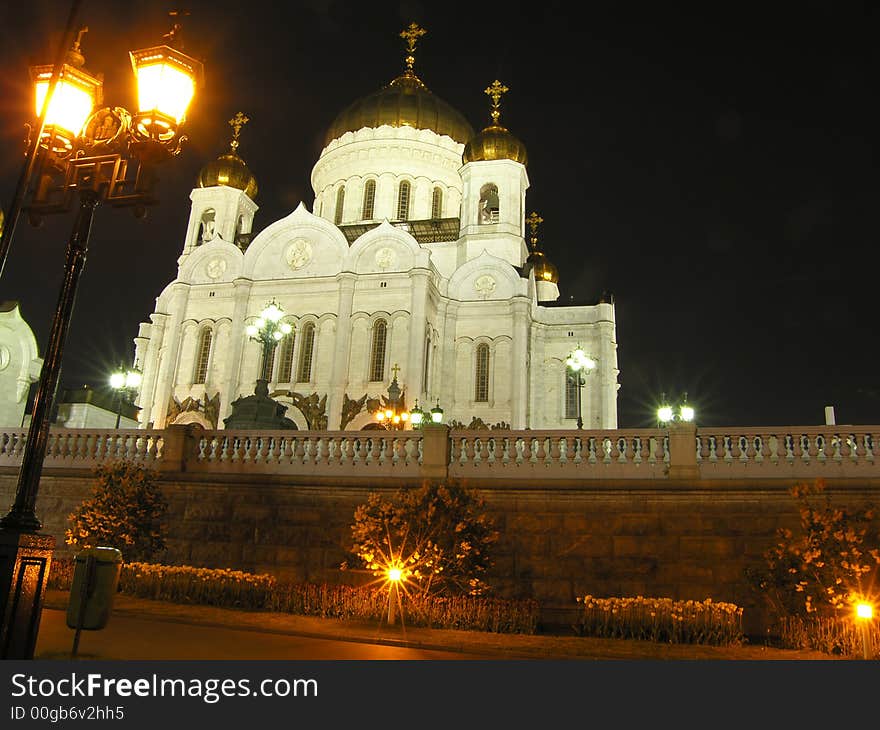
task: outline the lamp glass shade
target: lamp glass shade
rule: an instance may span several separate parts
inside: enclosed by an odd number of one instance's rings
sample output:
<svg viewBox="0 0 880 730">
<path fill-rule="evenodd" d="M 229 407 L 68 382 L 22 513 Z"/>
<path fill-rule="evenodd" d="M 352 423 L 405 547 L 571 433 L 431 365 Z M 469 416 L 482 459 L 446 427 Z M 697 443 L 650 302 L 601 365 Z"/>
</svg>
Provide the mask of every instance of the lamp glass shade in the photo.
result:
<svg viewBox="0 0 880 730">
<path fill-rule="evenodd" d="M 70 147 L 72 142 L 80 133 L 86 121 L 101 98 L 101 80 L 72 66 L 65 64 L 47 108 L 44 123 L 47 128 L 52 128 L 56 134 L 61 136 L 66 146 Z M 35 94 L 35 110 L 37 118 L 42 112 L 54 70 L 51 65 L 35 67 L 31 71 L 34 82 Z"/>
<path fill-rule="evenodd" d="M 126 373 L 125 379 L 125 383 L 126 387 L 131 388 L 137 388 L 140 386 L 142 379 L 140 372 L 133 370 Z"/>
<path fill-rule="evenodd" d="M 419 408 L 414 408 L 410 415 L 410 420 L 413 426 L 418 426 L 422 424 L 424 416 L 424 414 Z"/>
<path fill-rule="evenodd" d="M 438 406 L 431 409 L 431 421 L 434 423 L 441 423 L 443 418 L 443 409 Z"/>
<path fill-rule="evenodd" d="M 693 408 L 685 405 L 680 408 L 681 420 L 687 422 L 692 422 L 695 416 L 695 412 Z"/>
<path fill-rule="evenodd" d="M 658 420 L 661 422 L 668 422 L 672 420 L 673 412 L 671 406 L 663 406 L 658 409 L 657 414 Z"/>
<path fill-rule="evenodd" d="M 121 372 L 113 372 L 110 377 L 110 384 L 112 388 L 116 389 L 120 389 L 125 385 L 126 379 L 125 374 Z"/>
<path fill-rule="evenodd" d="M 139 114 L 145 114 L 154 111 L 169 118 L 178 126 L 185 121 L 186 113 L 193 98 L 202 74 L 202 64 L 177 50 L 165 45 L 130 52 L 131 63 L 137 80 Z"/>
</svg>

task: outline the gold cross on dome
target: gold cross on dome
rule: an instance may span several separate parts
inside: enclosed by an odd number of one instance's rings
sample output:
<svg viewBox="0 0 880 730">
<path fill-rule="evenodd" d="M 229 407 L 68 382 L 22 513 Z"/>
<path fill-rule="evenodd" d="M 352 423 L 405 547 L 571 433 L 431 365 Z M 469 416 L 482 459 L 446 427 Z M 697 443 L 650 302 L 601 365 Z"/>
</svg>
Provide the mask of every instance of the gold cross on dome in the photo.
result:
<svg viewBox="0 0 880 730">
<path fill-rule="evenodd" d="M 420 27 L 417 23 L 413 22 L 408 27 L 399 34 L 407 43 L 406 74 L 412 74 L 415 60 L 414 55 L 418 39 L 427 33 L 425 29 Z"/>
<path fill-rule="evenodd" d="M 544 219 L 538 215 L 534 210 L 526 219 L 526 223 L 530 226 L 531 231 L 531 235 L 530 239 L 533 246 L 537 245 L 537 230 L 539 225 L 544 222 Z"/>
<path fill-rule="evenodd" d="M 242 128 L 245 125 L 251 120 L 239 110 L 232 119 L 228 120 L 228 124 L 233 128 L 233 139 L 231 143 L 231 148 L 234 152 L 239 145 L 238 139 Z"/>
<path fill-rule="evenodd" d="M 497 125 L 500 117 L 500 98 L 510 90 L 497 79 L 483 91 L 492 99 L 492 109 L 490 113 L 493 124 Z"/>
</svg>

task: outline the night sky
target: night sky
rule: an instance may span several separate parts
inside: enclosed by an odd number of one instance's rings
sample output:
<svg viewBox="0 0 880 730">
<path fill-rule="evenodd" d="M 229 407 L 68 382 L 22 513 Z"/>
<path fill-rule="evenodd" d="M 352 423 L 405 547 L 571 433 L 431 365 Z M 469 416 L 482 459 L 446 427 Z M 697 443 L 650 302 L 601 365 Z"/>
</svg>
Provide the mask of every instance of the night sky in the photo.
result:
<svg viewBox="0 0 880 730">
<path fill-rule="evenodd" d="M 189 195 L 201 166 L 229 148 L 229 120 L 239 109 L 250 117 L 238 150 L 260 182 L 256 233 L 304 202 L 312 209 L 311 169 L 321 150 L 324 131 L 343 107 L 389 82 L 403 70 L 404 44 L 397 34 L 413 20 L 428 29 L 416 52 L 416 72 L 433 92 L 461 111 L 478 131 L 487 123 L 488 100 L 481 91 L 497 77 L 511 89 L 502 101 L 502 122 L 525 143 L 529 151 L 527 209 L 543 216 L 542 248 L 560 270 L 561 299 L 594 303 L 606 290 L 615 296 L 620 376 L 619 426 L 651 426 L 661 391 L 673 398 L 686 391 L 702 426 L 822 425 L 825 405 L 833 405 L 840 424 L 880 424 L 878 368 L 878 160 L 877 41 L 879 12 L 867 4 L 842 2 L 661 4 L 625 3 L 566 3 L 308 2 L 220 2 L 189 1 L 184 27 L 185 50 L 206 63 L 206 83 L 190 115 L 188 147 L 162 171 L 158 204 L 144 221 L 108 206 L 98 210 L 66 348 L 62 385 L 102 385 L 118 360 L 131 361 L 138 323 L 147 319 L 162 288 L 173 279 L 189 212 Z M 0 44 L 0 201 L 8 209 L 22 163 L 24 124 L 33 116 L 27 64 L 52 62 L 70 5 L 65 0 L 19 3 Z M 174 3 L 84 0 L 79 20 L 90 27 L 82 42 L 88 70 L 105 73 L 104 103 L 132 107 L 135 93 L 127 50 L 159 43 Z M 74 213 L 54 217 L 36 230 L 21 216 L 0 286 L 0 299 L 18 299 L 44 352 Z"/>
</svg>

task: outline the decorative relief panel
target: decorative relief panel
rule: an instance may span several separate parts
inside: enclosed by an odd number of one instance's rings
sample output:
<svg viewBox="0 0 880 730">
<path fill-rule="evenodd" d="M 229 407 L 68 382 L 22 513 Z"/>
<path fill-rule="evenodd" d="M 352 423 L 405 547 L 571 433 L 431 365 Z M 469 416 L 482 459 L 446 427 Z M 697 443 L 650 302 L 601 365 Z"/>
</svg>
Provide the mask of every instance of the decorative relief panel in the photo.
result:
<svg viewBox="0 0 880 730">
<path fill-rule="evenodd" d="M 291 269 L 295 271 L 302 268 L 312 261 L 313 253 L 311 244 L 306 239 L 297 239 L 288 246 L 284 256 L 286 262 Z"/>
</svg>

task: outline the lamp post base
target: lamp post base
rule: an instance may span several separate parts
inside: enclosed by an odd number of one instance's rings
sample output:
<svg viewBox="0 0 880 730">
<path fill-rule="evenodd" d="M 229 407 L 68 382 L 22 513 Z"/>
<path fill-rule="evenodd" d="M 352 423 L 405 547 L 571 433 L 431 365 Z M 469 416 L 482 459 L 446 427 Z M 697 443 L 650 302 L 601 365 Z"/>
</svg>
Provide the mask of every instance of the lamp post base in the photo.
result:
<svg viewBox="0 0 880 730">
<path fill-rule="evenodd" d="M 33 659 L 51 561 L 56 542 L 54 537 L 49 535 L 0 530 L 0 622 L 0 659 Z"/>
</svg>

